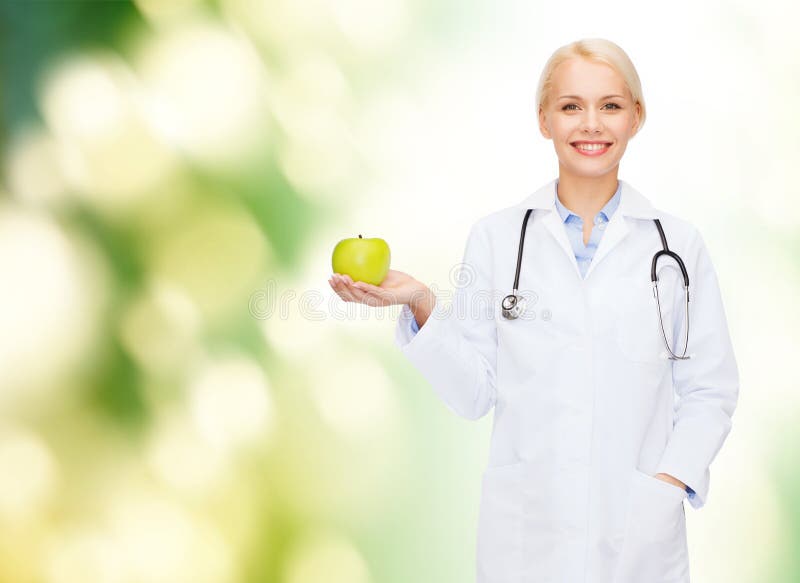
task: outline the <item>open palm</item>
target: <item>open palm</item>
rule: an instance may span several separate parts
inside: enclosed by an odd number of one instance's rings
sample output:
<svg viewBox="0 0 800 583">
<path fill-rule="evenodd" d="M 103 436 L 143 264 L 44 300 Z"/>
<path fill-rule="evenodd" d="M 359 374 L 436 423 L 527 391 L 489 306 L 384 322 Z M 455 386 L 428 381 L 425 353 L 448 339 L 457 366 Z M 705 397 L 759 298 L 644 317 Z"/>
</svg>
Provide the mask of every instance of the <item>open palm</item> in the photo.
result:
<svg viewBox="0 0 800 583">
<path fill-rule="evenodd" d="M 420 283 L 410 275 L 404 272 L 390 269 L 384 279 L 379 286 L 359 281 L 354 282 L 349 275 L 336 273 L 329 279 L 329 283 L 336 293 L 345 301 L 362 303 L 370 306 L 377 307 L 408 303 L 413 299 L 415 294 L 422 293 Z"/>
</svg>

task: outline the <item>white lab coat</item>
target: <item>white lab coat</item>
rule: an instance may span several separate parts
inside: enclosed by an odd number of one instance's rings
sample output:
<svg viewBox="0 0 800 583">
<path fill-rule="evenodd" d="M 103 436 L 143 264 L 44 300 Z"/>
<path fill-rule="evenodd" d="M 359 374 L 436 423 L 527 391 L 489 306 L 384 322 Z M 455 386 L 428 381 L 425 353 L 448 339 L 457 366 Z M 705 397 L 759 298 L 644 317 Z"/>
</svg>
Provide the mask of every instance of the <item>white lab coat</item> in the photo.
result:
<svg viewBox="0 0 800 583">
<path fill-rule="evenodd" d="M 738 373 L 717 278 L 702 237 L 692 224 L 654 208 L 649 200 L 621 179 L 621 202 L 609 222 L 584 280 L 555 205 L 555 179 L 522 202 L 479 219 L 469 233 L 460 281 L 450 306 L 438 299 L 429 319 L 415 336 L 409 325 L 413 314 L 405 304 L 397 323 L 395 342 L 452 411 L 467 419 L 479 419 L 494 408 L 489 460 L 483 475 L 477 537 L 477 583 L 686 583 L 690 582 L 684 508 L 685 490 L 653 477 L 661 471 L 677 477 L 697 493 L 688 503 L 699 510 L 709 494 L 710 465 L 728 435 L 738 396 Z M 652 256 L 663 247 L 653 218 L 659 218 L 670 248 L 682 257 L 690 278 L 690 336 L 687 353 L 697 355 L 689 361 L 666 360 L 650 278 Z M 659 285 L 665 330 L 676 353 L 682 354 L 684 294 L 680 273 L 672 259 L 659 259 Z M 498 303 L 512 289 L 522 222 L 526 208 L 534 208 L 527 227 L 519 289 L 528 299 L 528 312 L 518 320 L 502 319 Z"/>
</svg>

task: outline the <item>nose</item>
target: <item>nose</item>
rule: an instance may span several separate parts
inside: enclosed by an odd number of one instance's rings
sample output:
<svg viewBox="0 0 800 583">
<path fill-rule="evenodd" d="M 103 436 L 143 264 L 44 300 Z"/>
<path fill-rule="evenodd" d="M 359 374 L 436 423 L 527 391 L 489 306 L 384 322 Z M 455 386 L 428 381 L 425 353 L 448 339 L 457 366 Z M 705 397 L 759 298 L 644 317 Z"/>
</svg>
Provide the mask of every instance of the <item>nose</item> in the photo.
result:
<svg viewBox="0 0 800 583">
<path fill-rule="evenodd" d="M 590 107 L 586 111 L 581 124 L 581 129 L 586 132 L 600 133 L 602 129 L 602 126 L 599 115 L 594 109 Z"/>
</svg>

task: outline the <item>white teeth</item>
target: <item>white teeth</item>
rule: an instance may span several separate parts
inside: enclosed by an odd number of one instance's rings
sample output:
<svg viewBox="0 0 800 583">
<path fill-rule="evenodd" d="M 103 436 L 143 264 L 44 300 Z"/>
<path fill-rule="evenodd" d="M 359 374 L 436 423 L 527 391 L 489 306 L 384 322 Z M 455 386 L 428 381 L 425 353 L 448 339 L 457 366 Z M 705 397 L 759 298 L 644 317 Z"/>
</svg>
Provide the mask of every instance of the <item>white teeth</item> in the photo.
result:
<svg viewBox="0 0 800 583">
<path fill-rule="evenodd" d="M 599 150 L 608 147 L 608 144 L 577 144 L 576 147 L 581 150 L 594 151 Z"/>
</svg>

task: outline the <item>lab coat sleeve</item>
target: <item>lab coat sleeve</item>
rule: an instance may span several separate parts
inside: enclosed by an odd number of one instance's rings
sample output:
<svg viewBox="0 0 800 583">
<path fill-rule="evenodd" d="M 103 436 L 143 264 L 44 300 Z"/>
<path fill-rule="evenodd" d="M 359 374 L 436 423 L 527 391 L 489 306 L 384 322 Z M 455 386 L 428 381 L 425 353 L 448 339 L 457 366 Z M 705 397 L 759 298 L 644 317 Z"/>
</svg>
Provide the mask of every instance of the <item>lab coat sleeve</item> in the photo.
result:
<svg viewBox="0 0 800 583">
<path fill-rule="evenodd" d="M 459 416 L 474 420 L 486 415 L 496 402 L 496 363 L 497 341 L 493 298 L 490 287 L 490 241 L 485 228 L 479 220 L 470 230 L 451 305 L 446 307 L 437 296 L 431 315 L 415 334 L 413 327 L 414 316 L 407 304 L 403 305 L 396 327 L 395 342 L 402 352 L 429 383 L 448 408 Z"/>
<path fill-rule="evenodd" d="M 682 361 L 672 361 L 674 388 L 678 397 L 675 409 L 673 429 L 656 471 L 673 475 L 695 491 L 695 495 L 688 498 L 690 504 L 697 510 L 706 504 L 710 480 L 710 464 L 716 456 L 731 429 L 732 416 L 738 402 L 739 376 L 716 273 L 701 234 L 695 230 L 694 242 L 689 245 L 688 260 L 684 258 L 690 277 L 690 309 L 688 354 L 694 353 L 694 358 Z M 678 347 L 682 347 L 684 331 L 681 324 Z"/>
</svg>

